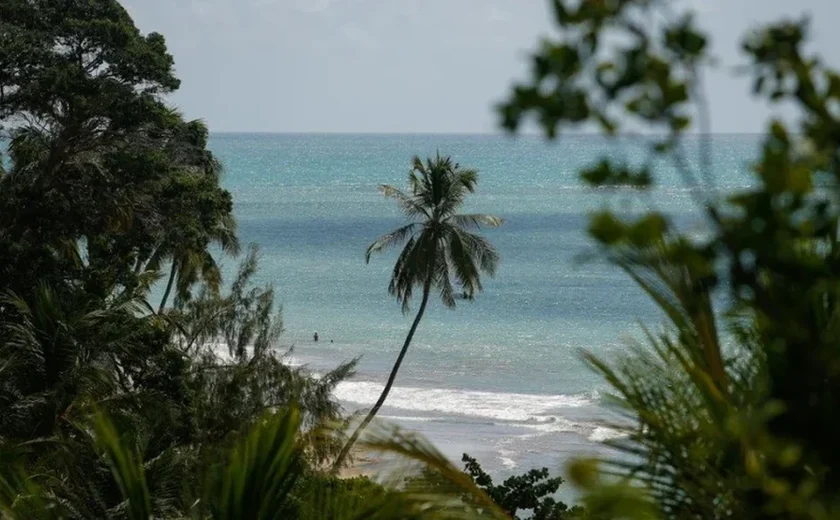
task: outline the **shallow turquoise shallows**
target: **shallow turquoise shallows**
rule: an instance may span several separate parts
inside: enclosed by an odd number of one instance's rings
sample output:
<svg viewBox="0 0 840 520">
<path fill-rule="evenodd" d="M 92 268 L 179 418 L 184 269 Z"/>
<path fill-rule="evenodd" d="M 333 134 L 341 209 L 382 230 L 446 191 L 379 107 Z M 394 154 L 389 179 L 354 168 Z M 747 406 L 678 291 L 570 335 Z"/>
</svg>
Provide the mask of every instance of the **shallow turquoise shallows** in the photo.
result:
<svg viewBox="0 0 840 520">
<path fill-rule="evenodd" d="M 343 360 L 362 356 L 357 377 L 339 387 L 338 396 L 350 410 L 374 403 L 414 315 L 404 315 L 386 290 L 395 254 L 374 257 L 366 266 L 364 249 L 374 239 L 400 224 L 401 216 L 393 203 L 377 194 L 381 182 L 403 187 L 412 155 L 442 153 L 480 171 L 479 187 L 464 211 L 493 213 L 506 219 L 503 227 L 485 232 L 503 257 L 496 279 L 485 279 L 485 291 L 473 301 L 449 311 L 434 299 L 419 328 L 394 389 L 380 416 L 426 434 L 453 458 L 468 450 L 497 474 L 561 462 L 570 454 L 599 449 L 596 442 L 616 434 L 600 422 L 606 417 L 601 398 L 608 388 L 579 361 L 580 348 L 609 359 L 622 354 L 633 336 L 638 337 L 638 321 L 655 324 L 659 319 L 651 303 L 620 270 L 587 258 L 596 252 L 585 232 L 587 211 L 607 206 L 630 213 L 654 208 L 670 213 L 682 228 L 702 234 L 695 197 L 671 162 L 651 162 L 661 186 L 643 199 L 632 193 L 586 189 L 578 179 L 578 170 L 604 155 L 635 164 L 648 163 L 648 149 L 633 141 L 610 142 L 594 136 L 575 136 L 549 144 L 536 137 L 441 135 L 309 135 L 215 134 L 210 146 L 227 167 L 223 183 L 233 193 L 242 243 L 257 242 L 262 252 L 259 282 L 274 284 L 283 306 L 286 330 L 281 347 L 295 346 L 291 361 L 305 363 L 319 373 Z M 755 136 L 715 136 L 711 141 L 714 184 L 724 193 L 750 185 L 749 162 L 760 146 Z M 701 165 L 697 140 L 684 147 L 691 168 Z M 225 259 L 228 273 L 237 260 Z M 317 330 L 320 342 L 311 341 Z"/>
</svg>

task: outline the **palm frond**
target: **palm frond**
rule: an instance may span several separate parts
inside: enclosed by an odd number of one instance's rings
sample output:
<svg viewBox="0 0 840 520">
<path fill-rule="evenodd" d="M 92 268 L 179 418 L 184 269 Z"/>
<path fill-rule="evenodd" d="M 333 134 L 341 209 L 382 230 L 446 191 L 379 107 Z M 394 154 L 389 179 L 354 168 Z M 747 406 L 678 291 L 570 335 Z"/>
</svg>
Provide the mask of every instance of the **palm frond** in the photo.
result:
<svg viewBox="0 0 840 520">
<path fill-rule="evenodd" d="M 611 257 L 658 305 L 669 321 L 668 326 L 658 335 L 644 328 L 647 339 L 646 345 L 637 345 L 630 356 L 607 363 L 590 354 L 584 355 L 586 361 L 609 382 L 619 396 L 619 403 L 632 420 L 633 426 L 623 425 L 629 436 L 606 443 L 627 455 L 619 460 L 606 461 L 605 466 L 618 475 L 644 484 L 664 510 L 677 517 L 687 512 L 705 517 L 716 518 L 723 514 L 739 514 L 732 511 L 730 476 L 725 474 L 725 460 L 733 455 L 733 440 L 728 433 L 734 421 L 748 420 L 753 412 L 750 404 L 758 401 L 760 373 L 756 372 L 755 356 L 738 348 L 738 343 L 734 344 L 733 363 L 725 360 L 709 295 L 703 285 L 694 280 L 688 270 L 672 263 L 666 250 L 656 248 L 614 252 Z"/>
<path fill-rule="evenodd" d="M 239 255 L 241 248 L 237 233 L 237 225 L 235 217 L 231 214 L 226 214 L 222 216 L 219 224 L 213 232 L 213 241 L 219 244 L 223 251 L 228 254 L 234 256 Z"/>
<path fill-rule="evenodd" d="M 427 478 L 415 478 L 408 480 L 409 486 L 403 488 L 403 500 L 425 503 L 424 508 L 436 512 L 431 518 L 485 518 L 508 519 L 507 515 L 484 491 L 477 487 L 470 477 L 454 465 L 427 440 L 386 424 L 380 424 L 371 428 L 360 441 L 360 445 L 367 450 L 394 456 L 405 465 L 402 473 L 397 472 L 395 483 L 406 482 L 405 471 L 422 469 Z"/>
<path fill-rule="evenodd" d="M 614 254 L 611 258 L 620 267 L 650 296 L 665 313 L 676 329 L 682 331 L 691 331 L 693 348 L 687 350 L 695 362 L 704 366 L 714 379 L 719 391 L 726 393 L 728 382 L 716 322 L 716 317 L 711 305 L 711 300 L 706 287 L 692 278 L 689 271 L 668 261 L 669 256 L 663 251 L 667 246 L 663 244 L 648 250 Z"/>
<path fill-rule="evenodd" d="M 450 269 L 447 260 L 447 254 L 440 254 L 435 257 L 435 262 L 433 279 L 433 283 L 439 290 L 442 303 L 449 308 L 454 308 L 456 304 L 453 288 L 449 274 Z M 445 244 L 438 244 L 438 248 L 445 249 Z"/>
<path fill-rule="evenodd" d="M 369 263 L 372 253 L 380 252 L 399 245 L 405 242 L 415 231 L 418 226 L 418 223 L 411 223 L 395 230 L 381 237 L 369 245 L 365 254 L 365 262 Z"/>
<path fill-rule="evenodd" d="M 301 422 L 300 413 L 295 409 L 289 409 L 276 414 L 270 414 L 260 420 L 250 433 L 236 444 L 220 480 L 210 487 L 205 500 L 215 520 L 232 520 L 246 518 L 257 520 L 293 518 L 298 507 L 292 493 L 296 483 L 304 474 L 300 448 L 297 443 L 297 435 Z"/>
<path fill-rule="evenodd" d="M 478 170 L 461 168 L 459 164 L 453 164 L 450 159 L 441 163 L 439 158 L 435 164 L 436 172 L 439 172 L 439 178 L 435 183 L 436 192 L 435 201 L 435 212 L 439 219 L 443 220 L 454 214 L 463 204 L 467 195 L 474 192 L 478 177 Z"/>
<path fill-rule="evenodd" d="M 437 237 L 429 228 L 425 228 L 416 239 L 411 238 L 404 248 L 403 253 L 398 257 L 389 286 L 389 291 L 402 304 L 403 312 L 407 312 L 413 289 L 426 283 L 427 280 L 432 280 L 435 274 Z"/>
<path fill-rule="evenodd" d="M 457 234 L 467 257 L 477 264 L 480 271 L 490 276 L 495 276 L 500 260 L 500 255 L 493 245 L 484 237 L 458 228 L 457 228 L 453 228 L 454 233 Z"/>
<path fill-rule="evenodd" d="M 423 217 L 429 218 L 430 216 L 426 207 L 419 203 L 410 196 L 406 194 L 397 188 L 389 185 L 380 185 L 379 190 L 382 195 L 395 200 L 406 217 L 412 219 Z"/>
<path fill-rule="evenodd" d="M 493 228 L 498 227 L 504 223 L 504 219 L 492 215 L 482 214 L 459 214 L 450 216 L 448 220 L 458 226 L 468 229 L 479 229 L 484 226 Z"/>
<path fill-rule="evenodd" d="M 482 290 L 482 286 L 479 273 L 476 264 L 476 258 L 471 247 L 464 243 L 460 234 L 455 229 L 450 229 L 447 235 L 447 260 L 455 274 L 458 282 L 466 294 L 467 298 L 472 299 L 474 295 Z"/>
<path fill-rule="evenodd" d="M 3 453 L 0 465 L 0 516 L 5 519 L 14 520 L 55 520 L 66 518 L 66 508 L 51 496 L 32 479 L 14 459 L 19 457 L 18 453 L 13 459 L 11 453 Z"/>
<path fill-rule="evenodd" d="M 127 504 L 125 511 L 127 518 L 134 520 L 148 520 L 153 514 L 150 495 L 146 481 L 143 465 L 138 455 L 124 445 L 112 423 L 100 413 L 96 418 L 94 424 L 97 445 L 104 455 L 110 466 L 113 475 Z"/>
<path fill-rule="evenodd" d="M 423 176 L 427 174 L 426 166 L 423 161 L 418 155 L 413 155 L 411 161 L 411 172 L 416 172 Z"/>
</svg>

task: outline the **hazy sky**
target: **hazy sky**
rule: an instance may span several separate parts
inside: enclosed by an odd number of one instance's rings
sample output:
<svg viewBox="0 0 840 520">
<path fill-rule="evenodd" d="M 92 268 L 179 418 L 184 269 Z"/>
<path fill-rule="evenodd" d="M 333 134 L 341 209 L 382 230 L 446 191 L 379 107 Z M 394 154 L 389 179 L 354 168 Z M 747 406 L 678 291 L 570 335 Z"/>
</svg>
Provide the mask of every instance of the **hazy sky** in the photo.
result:
<svg viewBox="0 0 840 520">
<path fill-rule="evenodd" d="M 527 51 L 534 48 L 540 35 L 552 34 L 547 0 L 122 0 L 142 31 L 164 33 L 183 85 L 172 101 L 190 118 L 204 118 L 214 131 L 338 132 L 495 132 L 497 122 L 492 106 L 504 97 L 512 81 L 527 76 Z M 713 111 L 714 132 L 752 132 L 760 130 L 769 110 L 748 100 L 748 85 L 726 69 L 741 63 L 737 45 L 743 29 L 761 21 L 811 12 L 814 46 L 836 65 L 840 60 L 840 0 L 687 0 L 699 11 L 700 21 L 713 35 L 713 48 L 725 69 L 706 78 Z"/>
</svg>

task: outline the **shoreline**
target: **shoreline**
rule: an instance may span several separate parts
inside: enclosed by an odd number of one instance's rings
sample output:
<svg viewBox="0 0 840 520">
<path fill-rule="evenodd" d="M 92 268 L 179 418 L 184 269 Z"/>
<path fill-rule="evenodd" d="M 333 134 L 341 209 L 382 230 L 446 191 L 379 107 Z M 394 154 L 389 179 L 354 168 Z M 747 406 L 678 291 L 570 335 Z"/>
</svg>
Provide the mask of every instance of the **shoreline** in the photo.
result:
<svg viewBox="0 0 840 520">
<path fill-rule="evenodd" d="M 358 447 L 354 447 L 351 451 L 349 464 L 339 470 L 338 477 L 342 479 L 348 479 L 360 477 L 366 477 L 374 480 L 376 477 L 381 475 L 387 464 L 383 457 L 370 450 Z"/>
</svg>

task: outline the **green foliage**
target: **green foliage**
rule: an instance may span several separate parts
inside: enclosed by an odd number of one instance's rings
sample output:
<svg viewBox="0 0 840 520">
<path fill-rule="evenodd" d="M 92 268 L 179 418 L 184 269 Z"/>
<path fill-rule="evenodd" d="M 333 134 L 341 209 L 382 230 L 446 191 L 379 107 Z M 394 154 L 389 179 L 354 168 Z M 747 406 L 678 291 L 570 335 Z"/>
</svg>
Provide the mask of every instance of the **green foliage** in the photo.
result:
<svg viewBox="0 0 840 520">
<path fill-rule="evenodd" d="M 352 371 L 353 363 L 346 363 L 321 378 L 288 366 L 274 348 L 283 323 L 271 287 L 253 288 L 250 280 L 257 268 L 257 251 L 250 251 L 227 295 L 211 246 L 231 255 L 239 252 L 231 195 L 220 187 L 221 165 L 207 148 L 209 131 L 201 121 L 185 121 L 163 98 L 179 86 L 162 36 L 141 34 L 116 0 L 9 1 L 0 3 L 0 132 L 7 147 L 0 182 L 0 454 L 11 464 L 2 476 L 3 516 L 26 518 L 182 517 L 190 514 L 203 482 L 238 439 L 270 410 L 298 404 L 300 419 L 295 437 L 307 464 L 322 462 L 340 447 L 339 435 L 317 441 L 321 425 L 342 419 L 331 389 Z M 168 274 L 166 293 L 156 314 L 146 299 L 151 285 Z M 231 351 L 225 360 L 217 354 L 227 348 Z M 166 307 L 171 292 L 174 306 Z"/>
<path fill-rule="evenodd" d="M 123 447 L 114 426 L 100 415 L 95 421 L 96 441 L 99 449 L 103 452 L 118 485 L 122 496 L 126 498 L 127 506 L 127 518 L 134 520 L 145 520 L 152 517 L 151 502 L 143 468 L 137 454 Z"/>
<path fill-rule="evenodd" d="M 375 513 L 370 506 L 374 504 L 381 504 L 389 499 L 388 494 L 394 492 L 366 477 L 343 478 L 335 476 L 326 476 L 316 475 L 304 479 L 300 487 L 303 495 L 300 500 L 299 518 L 303 520 L 317 520 L 325 518 L 336 520 L 364 517 L 361 513 L 367 510 L 372 517 Z"/>
<path fill-rule="evenodd" d="M 465 470 L 480 489 L 484 490 L 491 499 L 512 518 L 518 519 L 523 517 L 516 516 L 519 511 L 524 510 L 530 511 L 527 517 L 533 520 L 559 520 L 577 517 L 582 511 L 578 508 L 569 508 L 565 503 L 555 500 L 553 496 L 564 481 L 562 477 L 549 477 L 549 472 L 547 468 L 533 469 L 524 474 L 509 477 L 501 484 L 494 484 L 492 478 L 485 472 L 474 458 L 464 454 L 462 460 L 465 465 Z"/>
<path fill-rule="evenodd" d="M 258 251 L 250 249 L 227 292 L 211 246 L 233 256 L 240 251 L 230 194 L 220 187 L 221 165 L 207 148 L 208 129 L 201 121 L 186 121 L 164 101 L 179 85 L 162 36 L 141 34 L 117 0 L 11 0 L 0 3 L 0 130 L 6 147 L 0 180 L 0 517 L 13 519 L 100 518 L 477 518 L 481 513 L 456 498 L 473 492 L 487 517 L 496 507 L 426 444 L 400 436 L 375 437 L 371 449 L 389 450 L 454 479 L 457 496 L 419 486 L 409 491 L 386 488 L 365 479 L 344 481 L 320 472 L 342 447 L 342 416 L 332 394 L 336 384 L 352 373 L 354 361 L 319 377 L 287 365 L 275 346 L 283 325 L 272 287 L 253 287 Z M 451 289 L 450 268 L 471 296 L 481 288 L 478 271 L 493 271 L 496 253 L 464 228 L 498 222 L 483 216 L 455 216 L 454 211 L 474 185 L 476 175 L 439 158 L 433 193 L 423 203 L 455 232 L 440 252 L 446 269 L 436 260 L 434 282 Z M 146 301 L 151 285 L 165 278 L 164 294 L 156 310 Z"/>
<path fill-rule="evenodd" d="M 290 410 L 257 423 L 250 434 L 236 444 L 231 454 L 229 462 L 218 483 L 210 486 L 210 491 L 206 499 L 213 519 L 280 519 L 296 517 L 296 508 L 291 493 L 302 472 L 302 458 L 295 434 L 300 426 L 300 417 L 296 411 Z"/>
<path fill-rule="evenodd" d="M 190 502 L 193 491 L 183 483 L 198 481 L 212 467 L 207 464 L 229 449 L 236 437 L 271 409 L 300 403 L 300 441 L 307 464 L 318 464 L 333 456 L 341 445 L 341 436 L 321 436 L 319 427 L 341 420 L 340 408 L 331 395 L 335 385 L 352 371 L 353 363 L 347 363 L 317 380 L 302 368 L 289 367 L 273 347 L 279 328 L 273 312 L 272 290 L 249 289 L 247 279 L 239 278 L 231 295 L 220 296 L 205 288 L 193 303 L 193 309 L 226 309 L 215 322 L 206 325 L 200 314 L 161 316 L 142 315 L 132 302 L 91 310 L 44 287 L 33 301 L 8 296 L 3 303 L 15 307 L 18 320 L 8 322 L 0 348 L 3 392 L 0 401 L 0 448 L 11 450 L 27 472 L 37 473 L 44 492 L 61 502 L 70 501 L 85 510 L 69 517 L 98 517 L 114 515 L 121 508 L 120 491 L 124 485 L 108 476 L 108 467 L 126 465 L 110 451 L 113 444 L 90 443 L 89 431 L 101 427 L 94 420 L 93 407 L 107 411 L 120 432 L 122 441 L 145 460 L 155 512 L 179 511 Z M 242 348 L 228 361 L 218 358 L 210 334 L 199 330 L 201 324 L 226 330 L 250 331 L 236 336 L 256 348 Z M 208 335 L 188 348 L 183 330 Z M 253 301 L 261 301 L 261 312 L 255 312 Z M 106 429 L 97 436 L 108 438 L 113 433 Z"/>
<path fill-rule="evenodd" d="M 459 480 L 464 491 L 459 497 L 465 506 L 481 510 L 488 506 L 488 499 L 492 504 L 491 509 L 513 520 L 524 518 L 536 520 L 554 520 L 584 518 L 584 510 L 577 506 L 570 508 L 564 503 L 553 498 L 564 480 L 562 477 L 549 477 L 548 468 L 533 469 L 523 474 L 509 477 L 501 484 L 495 484 L 491 478 L 474 458 L 464 453 L 462 459 L 464 466 L 463 474 L 456 479 L 452 477 L 444 478 L 435 469 L 428 467 L 419 474 L 407 478 L 403 486 L 408 490 L 415 487 L 426 488 L 433 491 L 457 492 L 457 488 L 453 487 L 453 482 Z M 472 485 L 484 493 L 478 494 L 474 493 Z M 516 516 L 523 511 L 525 516 Z"/>
<path fill-rule="evenodd" d="M 468 300 L 482 290 L 480 274 L 494 275 L 499 261 L 498 253 L 484 237 L 470 231 L 485 227 L 496 227 L 502 224 L 502 219 L 490 215 L 457 213 L 468 194 L 474 192 L 478 178 L 477 170 L 462 168 L 450 158 L 439 155 L 424 162 L 418 157 L 414 156 L 408 178 L 409 194 L 387 184 L 379 187 L 383 195 L 396 201 L 409 223 L 376 240 L 367 249 L 365 259 L 369 263 L 371 255 L 404 244 L 393 271 L 388 290 L 403 305 L 403 311 L 407 312 L 414 289 L 419 287 L 438 289 L 443 304 L 451 308 L 456 306 L 456 293 L 452 281 L 453 276 Z"/>
<path fill-rule="evenodd" d="M 274 310 L 273 287 L 252 287 L 251 279 L 257 270 L 257 248 L 251 247 L 230 287 L 228 294 L 220 295 L 204 286 L 198 296 L 166 317 L 176 333 L 173 339 L 178 349 L 194 361 L 188 384 L 193 400 L 190 404 L 197 433 L 210 444 L 223 441 L 233 432 L 250 423 L 270 408 L 299 404 L 302 425 L 315 436 L 320 425 L 342 422 L 341 409 L 332 396 L 335 386 L 354 372 L 355 360 L 342 364 L 318 378 L 313 378 L 305 368 L 288 366 L 284 359 L 284 354 L 275 350 L 276 340 L 282 332 L 282 314 Z M 341 438 L 329 437 L 312 444 L 307 450 L 313 462 L 320 463 L 333 456 L 340 446 Z M 219 357 L 226 349 L 228 356 Z"/>
<path fill-rule="evenodd" d="M 178 245 L 179 295 L 187 299 L 189 285 L 200 278 L 218 288 L 218 271 L 206 248 L 215 241 L 233 253 L 237 248 L 230 195 L 218 185 L 220 165 L 206 149 L 207 129 L 201 122 L 185 122 L 161 98 L 180 84 L 172 73 L 173 61 L 160 34 L 142 35 L 116 0 L 10 1 L 0 5 L 0 127 L 7 129 L 9 167 L 0 180 L 0 276 L 4 287 L 26 297 L 38 284 L 83 286 L 86 292 L 104 299 L 120 293 L 146 289 L 163 260 L 172 258 Z"/>
<path fill-rule="evenodd" d="M 133 518 L 197 518 L 232 519 L 253 518 L 314 519 L 329 518 L 339 520 L 404 518 L 417 520 L 499 518 L 508 518 L 484 493 L 429 445 L 412 437 L 388 432 L 384 437 L 377 437 L 366 447 L 390 452 L 406 461 L 421 464 L 426 470 L 401 490 L 380 485 L 364 478 L 342 480 L 307 471 L 300 435 L 300 416 L 295 407 L 267 414 L 235 442 L 221 460 L 209 461 L 211 468 L 216 468 L 207 481 L 189 480 L 184 485 L 197 487 L 193 491 L 198 498 L 181 511 L 154 510 L 147 462 L 143 462 L 110 420 L 101 414 L 96 417 L 92 443 L 102 451 L 114 479 L 119 485 L 121 500 L 118 506 L 104 515 L 79 514 L 86 506 L 75 499 L 59 499 L 25 477 L 14 462 L 0 467 L 0 510 L 8 519 L 95 518 L 106 517 Z"/>
<path fill-rule="evenodd" d="M 388 507 L 381 509 L 379 518 L 389 518 L 416 510 L 419 519 L 425 512 L 431 514 L 433 519 L 437 513 L 442 517 L 461 518 L 509 518 L 507 513 L 485 491 L 478 487 L 470 476 L 457 468 L 431 444 L 418 436 L 406 433 L 398 429 L 374 425 L 361 444 L 366 449 L 391 455 L 406 465 L 406 469 L 415 471 L 407 475 L 397 473 L 393 485 L 402 487 L 399 495 L 392 495 L 396 508 Z"/>
<path fill-rule="evenodd" d="M 320 471 L 343 444 L 341 411 L 332 394 L 336 384 L 352 373 L 354 361 L 316 378 L 302 368 L 290 368 L 275 346 L 283 325 L 272 287 L 254 287 L 251 280 L 257 269 L 257 248 L 250 249 L 227 292 L 211 246 L 231 255 L 239 252 L 230 194 L 220 187 L 221 165 L 207 149 L 208 129 L 199 121 L 187 122 L 163 101 L 179 84 L 172 72 L 173 61 L 160 34 L 142 35 L 116 0 L 9 1 L 0 3 L 0 129 L 9 148 L 0 173 L 0 507 L 2 518 L 325 518 L 476 518 L 479 513 L 447 493 L 386 488 L 365 479 L 341 481 Z M 388 436 L 373 446 L 436 468 L 442 475 L 458 475 L 440 454 L 419 442 Z M 480 288 L 477 271 L 493 263 L 491 258 L 480 265 L 452 265 L 470 296 Z M 453 205 L 440 218 L 449 218 L 474 183 L 474 173 L 447 198 L 435 197 L 427 202 Z M 146 300 L 152 283 L 165 279 L 165 294 L 155 310 Z M 471 242 L 449 257 L 459 259 L 482 249 Z M 458 494 L 479 492 L 457 477 Z M 489 512 L 495 507 L 485 498 L 475 498 Z M 468 216 L 463 226 L 481 222 Z"/>
<path fill-rule="evenodd" d="M 600 520 L 604 519 L 629 520 L 655 520 L 663 517 L 652 502 L 646 489 L 628 484 L 626 481 L 613 481 L 605 477 L 599 467 L 597 461 L 584 459 L 575 461 L 569 468 L 569 474 L 574 483 L 585 493 L 582 500 L 583 506 L 578 512 L 580 518 Z"/>
<path fill-rule="evenodd" d="M 838 335 L 838 183 L 840 176 L 840 119 L 835 109 L 840 97 L 840 76 L 806 51 L 807 23 L 786 20 L 750 31 L 742 47 L 757 98 L 796 105 L 799 116 L 795 130 L 776 120 L 769 124 L 751 188 L 721 199 L 715 189 L 708 115 L 701 74 L 708 63 L 707 38 L 688 15 L 679 15 L 668 2 L 655 0 L 586 2 L 553 1 L 555 20 L 563 32 L 559 41 L 546 41 L 534 56 L 531 82 L 515 87 L 509 101 L 499 107 L 503 125 L 513 131 L 533 113 L 549 137 L 582 124 L 598 124 L 607 135 L 619 135 L 623 128 L 645 127 L 661 134 L 650 143 L 650 154 L 673 161 L 706 220 L 708 233 L 702 238 L 685 234 L 665 215 L 653 213 L 633 219 L 605 210 L 592 216 L 589 232 L 612 261 L 627 272 L 663 310 L 668 323 L 661 332 L 646 331 L 647 341 L 628 357 L 608 362 L 587 355 L 588 362 L 614 386 L 620 405 L 633 422 L 625 438 L 610 443 L 624 454 L 595 466 L 579 465 L 576 479 L 587 491 L 587 513 L 603 518 L 834 518 L 840 510 L 840 461 L 835 445 L 840 426 L 834 414 L 840 394 Z M 595 186 L 623 184 L 654 187 L 655 176 L 604 160 L 583 172 L 583 180 Z M 699 130 L 697 161 L 689 161 L 681 145 L 689 128 Z M 651 501 L 639 501 L 637 487 L 642 487 Z"/>
<path fill-rule="evenodd" d="M 29 301 L 10 293 L 0 299 L 0 305 L 15 314 L 17 319 L 3 324 L 3 340 L 0 344 L 0 354 L 3 392 L 0 401 L 0 437 L 24 439 L 30 437 L 52 436 L 60 423 L 72 417 L 74 403 L 80 395 L 96 399 L 117 391 L 118 382 L 113 373 L 115 356 L 129 354 L 136 345 L 126 326 L 132 321 L 129 305 L 112 305 L 101 309 L 95 301 L 75 293 L 62 294 L 42 284 Z"/>
</svg>

